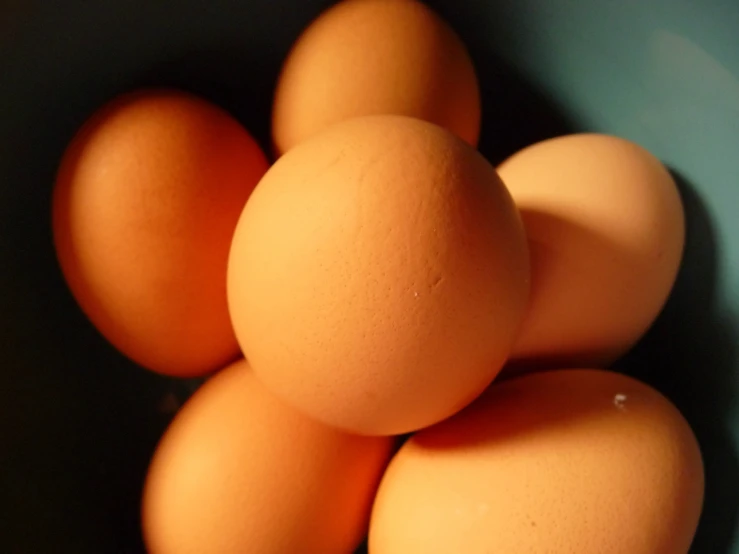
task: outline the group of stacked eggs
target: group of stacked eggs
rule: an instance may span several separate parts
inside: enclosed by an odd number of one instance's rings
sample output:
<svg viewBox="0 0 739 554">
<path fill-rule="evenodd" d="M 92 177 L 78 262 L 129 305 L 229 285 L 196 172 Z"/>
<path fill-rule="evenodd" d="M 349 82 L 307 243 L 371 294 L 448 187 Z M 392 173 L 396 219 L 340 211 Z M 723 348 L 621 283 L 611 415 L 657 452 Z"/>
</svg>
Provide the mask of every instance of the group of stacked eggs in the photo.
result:
<svg viewBox="0 0 739 554">
<path fill-rule="evenodd" d="M 303 33 L 284 64 L 273 103 L 273 166 L 247 132 L 223 110 L 183 91 L 147 90 L 119 97 L 94 115 L 74 138 L 61 163 L 53 199 L 54 237 L 61 268 L 80 307 L 111 344 L 144 367 L 175 377 L 211 376 L 178 413 L 154 454 L 143 495 L 142 525 L 151 554 L 349 554 L 368 533 L 370 554 L 592 553 L 683 554 L 688 551 L 701 509 L 703 490 L 702 458 L 690 428 L 669 401 L 643 383 L 604 369 L 642 337 L 664 305 L 677 274 L 685 237 L 680 195 L 668 171 L 646 150 L 618 137 L 590 134 L 563 136 L 526 147 L 495 168 L 475 149 L 480 129 L 480 96 L 474 67 L 461 40 L 436 14 L 416 0 L 347 0 L 326 11 Z"/>
</svg>

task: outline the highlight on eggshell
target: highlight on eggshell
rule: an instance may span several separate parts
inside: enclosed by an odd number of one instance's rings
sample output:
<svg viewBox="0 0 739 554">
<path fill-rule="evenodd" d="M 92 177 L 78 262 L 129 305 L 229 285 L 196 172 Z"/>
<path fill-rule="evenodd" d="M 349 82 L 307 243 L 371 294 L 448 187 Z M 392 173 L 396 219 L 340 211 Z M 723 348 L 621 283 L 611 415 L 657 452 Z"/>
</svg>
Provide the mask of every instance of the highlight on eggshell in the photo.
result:
<svg viewBox="0 0 739 554">
<path fill-rule="evenodd" d="M 513 201 L 492 166 L 473 148 L 441 127 L 411 117 L 386 115 L 357 118 L 336 125 L 291 150 L 272 166 L 249 199 L 234 235 L 228 267 L 228 301 L 236 336 L 256 375 L 280 398 L 320 421 L 362 434 L 399 434 L 422 428 L 452 415 L 474 399 L 493 380 L 508 357 L 527 304 L 529 284 L 529 259 L 523 227 Z"/>
<path fill-rule="evenodd" d="M 531 258 L 532 283 L 530 304 L 512 355 L 512 367 L 527 368 L 537 367 L 609 365 L 627 351 L 643 336 L 662 310 L 676 279 L 682 257 L 685 235 L 684 213 L 678 188 L 671 175 L 658 159 L 641 146 L 622 138 L 599 134 L 582 133 L 554 138 L 527 147 L 500 164 L 497 169 L 516 203 L 526 228 Z"/>
<path fill-rule="evenodd" d="M 702 507 L 704 488 L 703 466 L 698 444 L 687 422 L 667 399 L 647 385 L 626 376 L 602 370 L 557 370 L 509 379 L 495 384 L 471 406 L 452 418 L 415 434 L 400 448 L 385 473 L 373 506 L 369 536 L 369 554 L 447 554 L 454 551 L 469 554 L 536 552 L 558 554 L 606 552 L 616 554 L 687 554 L 694 536 Z"/>
<path fill-rule="evenodd" d="M 53 193 L 53 229 L 56 252 L 63 275 L 81 309 L 102 334 L 125 355 L 145 367 L 164 374 L 188 377 L 206 374 L 237 358 L 239 352 L 227 309 L 225 280 L 228 254 L 233 231 L 246 200 L 267 168 L 266 158 L 250 134 L 224 110 L 188 93 L 164 89 L 139 91 L 116 98 L 93 115 L 78 132 L 64 154 Z"/>
<path fill-rule="evenodd" d="M 279 155 L 331 125 L 353 117 L 378 114 L 394 114 L 412 116 L 443 126 L 475 147 L 480 131 L 480 91 L 475 70 L 465 46 L 451 27 L 423 3 L 415 0 L 344 0 L 328 9 L 306 28 L 296 42 L 284 63 L 274 95 L 272 132 L 275 151 Z"/>
<path fill-rule="evenodd" d="M 242 359 L 209 379 L 181 409 L 160 441 L 148 471 L 142 505 L 143 532 L 149 554 L 280 554 L 293 553 L 350 554 L 366 536 L 371 506 L 379 480 L 394 446 L 391 438 L 353 436 L 305 417 L 275 398 L 260 383 Z"/>
</svg>

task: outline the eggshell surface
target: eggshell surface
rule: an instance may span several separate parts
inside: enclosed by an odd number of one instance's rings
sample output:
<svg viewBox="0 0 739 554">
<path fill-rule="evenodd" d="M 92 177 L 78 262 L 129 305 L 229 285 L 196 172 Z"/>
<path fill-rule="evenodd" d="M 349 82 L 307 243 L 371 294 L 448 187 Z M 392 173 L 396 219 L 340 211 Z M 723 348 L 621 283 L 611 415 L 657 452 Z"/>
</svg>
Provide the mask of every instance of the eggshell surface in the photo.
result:
<svg viewBox="0 0 739 554">
<path fill-rule="evenodd" d="M 412 0 L 348 0 L 339 3 L 322 14 L 301 35 L 286 59 L 276 88 L 273 111 L 273 140 L 276 151 L 280 154 L 332 124 L 353 117 L 377 114 L 395 114 L 411 116 L 430 121 L 447 128 L 474 146 L 477 142 L 480 130 L 480 93 L 474 68 L 464 45 L 451 28 L 423 3 Z"/>
<path fill-rule="evenodd" d="M 203 385 L 178 413 L 159 445 L 150 466 L 143 498 L 142 516 L 145 539 L 149 554 L 283 554 L 291 552 L 311 554 L 350 554 L 365 536 L 372 499 L 392 447 L 392 439 L 349 435 L 306 418 L 276 399 L 257 380 L 243 360 L 218 373 Z"/>
<path fill-rule="evenodd" d="M 79 131 L 65 153 L 58 173 L 53 200 L 53 224 L 55 245 L 62 271 L 78 304 L 101 333 L 123 353 L 141 365 L 161 373 L 189 377 L 215 370 L 238 357 L 238 347 L 229 319 L 226 298 L 226 265 L 231 238 L 245 201 L 267 168 L 266 158 L 252 137 L 225 111 L 195 96 L 171 90 L 147 90 L 121 96 L 99 110 Z"/>
<path fill-rule="evenodd" d="M 532 284 L 530 304 L 512 356 L 514 366 L 572 366 L 609 365 L 634 345 L 654 322 L 669 296 L 681 262 L 685 232 L 684 216 L 679 192 L 670 174 L 657 158 L 641 147 L 624 139 L 599 134 L 576 134 L 548 140 L 523 149 L 501 164 L 497 169 L 517 204 L 526 228 L 531 256 Z"/>
<path fill-rule="evenodd" d="M 401 448 L 385 473 L 373 508 L 369 540 L 369 554 L 531 553 L 687 554 L 696 529 L 702 505 L 704 480 L 701 457 L 693 432 L 674 406 L 650 387 L 625 376 L 598 370 L 561 370 L 523 376 L 493 385 L 477 402 L 453 418 L 416 434 Z"/>
<path fill-rule="evenodd" d="M 444 419 L 465 406 L 491 382 L 507 358 L 528 298 L 528 256 L 522 224 L 508 193 L 490 164 L 470 146 L 438 126 L 405 116 L 370 116 L 341 123 L 290 151 L 269 170 L 246 205 L 234 236 L 228 270 L 229 307 L 239 343 L 258 377 L 282 399 L 321 421 L 363 434 L 395 434 L 414 430 Z"/>
</svg>

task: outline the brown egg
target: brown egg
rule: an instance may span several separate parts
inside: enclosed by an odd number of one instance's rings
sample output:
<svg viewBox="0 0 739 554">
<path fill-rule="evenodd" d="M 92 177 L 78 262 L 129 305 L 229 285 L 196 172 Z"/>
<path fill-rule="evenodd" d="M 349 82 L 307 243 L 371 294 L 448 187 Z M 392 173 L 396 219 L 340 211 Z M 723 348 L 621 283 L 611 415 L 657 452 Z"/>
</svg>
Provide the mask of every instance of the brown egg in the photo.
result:
<svg viewBox="0 0 739 554">
<path fill-rule="evenodd" d="M 702 505 L 704 480 L 700 451 L 692 431 L 675 407 L 656 391 L 629 377 L 599 370 L 561 370 L 519 377 L 494 385 L 473 405 L 453 418 L 413 436 L 395 456 L 383 478 L 372 512 L 369 541 L 369 554 L 469 554 L 510 553 L 687 554 L 696 529 Z"/>
<path fill-rule="evenodd" d="M 526 367 L 609 365 L 639 340 L 659 314 L 673 286 L 680 264 L 684 242 L 684 218 L 680 196 L 672 177 L 659 161 L 642 147 L 621 138 L 595 134 L 577 134 L 544 141 L 524 149 L 501 164 L 498 170 L 519 208 L 528 236 L 532 268 L 532 285 L 530 305 L 512 356 L 514 365 Z"/>
<path fill-rule="evenodd" d="M 465 406 L 491 382 L 507 358 L 526 305 L 528 294 L 528 255 L 523 229 L 513 202 L 493 168 L 476 150 L 439 126 L 403 116 L 370 116 L 341 123 L 290 151 L 269 170 L 246 205 L 234 236 L 228 272 L 229 305 L 237 337 L 257 376 L 280 397 L 321 421 L 363 434 L 393 434 L 411 431 L 442 420 Z"/>
<path fill-rule="evenodd" d="M 84 125 L 66 151 L 58 174 L 53 200 L 54 239 L 60 265 L 71 291 L 90 320 L 109 341 L 131 359 L 152 370 L 170 375 L 195 376 L 217 369 L 238 356 L 238 348 L 229 320 L 225 290 L 227 258 L 234 227 L 249 195 L 267 168 L 266 158 L 252 137 L 227 113 L 199 98 L 175 91 L 157 90 L 124 95 L 101 109 Z"/>
<path fill-rule="evenodd" d="M 480 95 L 474 68 L 463 43 L 450 27 L 425 5 L 414 0 L 345 0 L 325 12 L 303 32 L 286 60 L 276 89 L 273 112 L 273 142 L 278 155 L 332 124 L 352 117 L 377 114 L 400 114 L 427 120 L 447 128 L 473 146 L 477 144 L 480 128 Z"/>
<path fill-rule="evenodd" d="M 256 379 L 245 362 L 240 361 L 218 373 L 201 387 L 179 412 L 161 441 L 151 463 L 144 492 L 142 514 L 144 536 L 149 554 L 350 554 L 365 536 L 372 499 L 393 445 L 391 439 L 363 437 L 349 435 L 306 418 L 273 397 Z"/>
</svg>

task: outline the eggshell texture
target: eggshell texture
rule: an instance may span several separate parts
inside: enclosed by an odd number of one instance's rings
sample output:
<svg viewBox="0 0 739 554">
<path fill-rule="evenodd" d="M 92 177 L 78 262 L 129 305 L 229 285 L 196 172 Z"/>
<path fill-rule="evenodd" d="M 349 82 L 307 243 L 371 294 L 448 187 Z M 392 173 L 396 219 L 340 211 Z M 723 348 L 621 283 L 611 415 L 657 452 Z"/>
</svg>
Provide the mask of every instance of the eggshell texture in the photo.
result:
<svg viewBox="0 0 739 554">
<path fill-rule="evenodd" d="M 350 0 L 339 3 L 325 12 L 303 32 L 286 60 L 276 89 L 273 112 L 273 139 L 276 151 L 282 153 L 329 125 L 352 117 L 376 114 L 396 114 L 416 117 L 444 126 L 474 146 L 477 142 L 480 129 L 480 95 L 475 70 L 463 43 L 450 27 L 425 5 L 414 0 Z"/>
<path fill-rule="evenodd" d="M 513 353 L 513 366 L 571 366 L 608 365 L 627 351 L 646 331 L 659 314 L 674 284 L 681 260 L 684 242 L 684 216 L 680 196 L 672 177 L 658 159 L 638 145 L 617 137 L 593 134 L 576 134 L 548 140 L 531 146 L 514 155 L 499 166 L 498 171 L 520 209 L 528 237 L 531 256 L 532 285 L 530 305 Z"/>
<path fill-rule="evenodd" d="M 400 434 L 429 425 L 458 411 L 484 390 L 500 369 L 510 350 L 528 298 L 528 256 L 523 228 L 510 196 L 490 164 L 470 146 L 436 125 L 403 116 L 370 116 L 341 123 L 290 151 L 269 170 L 246 205 L 235 234 L 229 263 L 228 282 L 229 305 L 237 337 L 256 374 L 281 398 L 320 420 L 362 434 Z"/>
<path fill-rule="evenodd" d="M 150 467 L 144 492 L 142 514 L 144 536 L 149 554 L 283 554 L 287 553 L 350 554 L 366 534 L 372 499 L 393 445 L 391 439 L 350 435 L 306 418 L 271 395 L 257 380 L 243 360 L 218 373 L 201 387 L 179 412 L 158 447 Z"/>
<path fill-rule="evenodd" d="M 691 430 L 675 407 L 652 388 L 625 376 L 599 370 L 563 370 L 518 377 L 492 386 L 476 403 L 450 420 L 416 434 L 400 450 L 385 473 L 371 514 L 369 554 L 485 554 L 489 553 L 546 554 L 596 553 L 603 554 L 687 554 L 696 529 L 703 501 L 703 471 L 700 451 Z"/>
<path fill-rule="evenodd" d="M 238 357 L 238 347 L 230 323 L 226 299 L 226 268 L 231 237 L 246 199 L 268 167 L 265 156 L 250 135 L 224 111 L 196 97 L 175 91 L 153 90 L 124 95 L 104 107 L 85 124 L 66 151 L 57 178 L 53 201 L 54 238 L 60 266 L 75 298 L 95 326 L 117 348 L 144 367 L 169 375 L 194 376 L 215 370 Z"/>
</svg>

